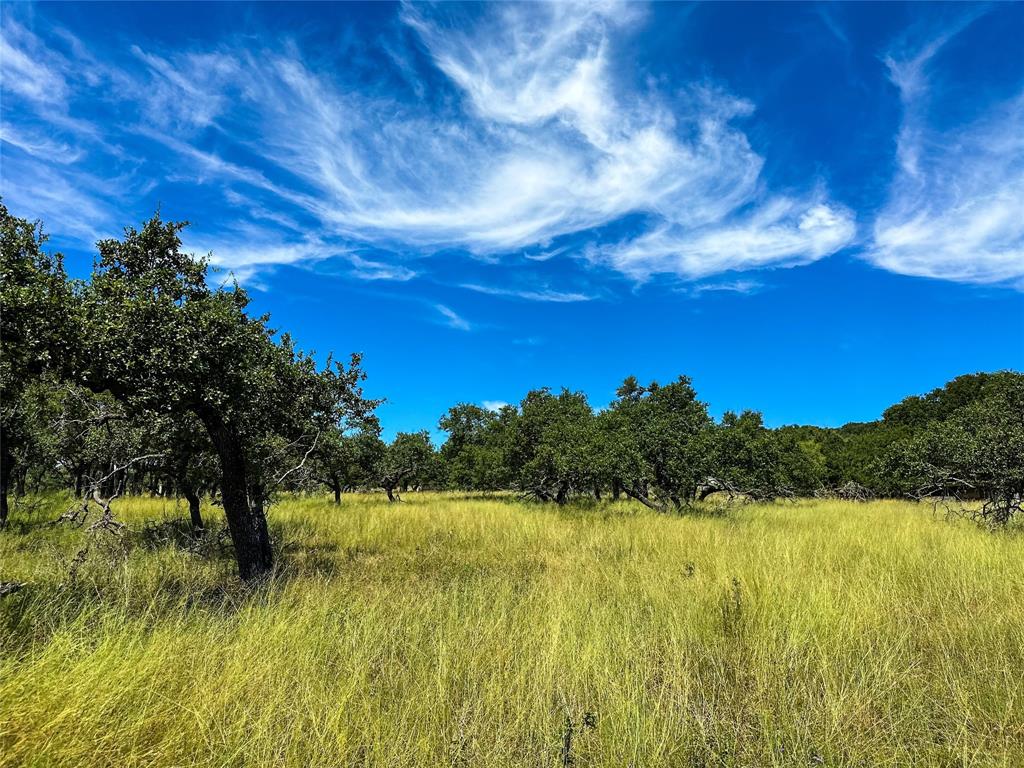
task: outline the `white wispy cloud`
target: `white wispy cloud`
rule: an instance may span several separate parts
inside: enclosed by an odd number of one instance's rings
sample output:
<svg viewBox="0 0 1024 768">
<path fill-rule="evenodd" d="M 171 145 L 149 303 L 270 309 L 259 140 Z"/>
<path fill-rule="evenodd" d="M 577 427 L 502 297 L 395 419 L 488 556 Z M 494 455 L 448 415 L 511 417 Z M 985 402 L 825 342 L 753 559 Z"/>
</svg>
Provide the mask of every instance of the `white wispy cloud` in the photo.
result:
<svg viewBox="0 0 1024 768">
<path fill-rule="evenodd" d="M 71 164 L 83 157 L 83 151 L 79 148 L 75 147 L 66 142 L 52 139 L 43 133 L 25 129 L 19 126 L 4 124 L 0 133 L 0 140 L 17 148 L 29 155 L 58 164 Z"/>
<path fill-rule="evenodd" d="M 434 306 L 444 319 L 445 324 L 454 329 L 464 331 L 469 331 L 473 328 L 470 323 L 459 315 L 453 310 L 442 304 L 435 304 Z"/>
<path fill-rule="evenodd" d="M 512 129 L 530 140 L 513 146 L 486 180 L 482 192 L 455 209 L 458 221 L 483 225 L 462 235 L 463 241 L 479 249 L 518 247 L 603 225 L 629 213 L 646 213 L 656 221 L 651 229 L 626 242 L 590 250 L 591 256 L 639 279 L 660 271 L 691 277 L 732 269 L 808 262 L 838 250 L 854 237 L 852 215 L 840 206 L 830 205 L 822 192 L 805 200 L 785 199 L 786 215 L 777 212 L 780 202 L 765 194 L 760 174 L 763 162 L 733 123 L 753 111 L 749 103 L 700 84 L 672 108 L 654 93 L 617 93 L 611 82 L 609 55 L 614 30 L 637 21 L 637 6 L 607 3 L 582 7 L 573 5 L 505 6 L 469 31 L 454 31 L 407 8 L 406 19 L 419 32 L 439 67 L 462 89 L 477 116 Z M 442 210 L 420 215 L 420 225 L 440 224 L 450 212 Z"/>
<path fill-rule="evenodd" d="M 693 279 L 726 271 L 803 264 L 836 252 L 854 239 L 854 216 L 813 179 L 806 192 L 773 192 L 762 173 L 763 161 L 739 126 L 755 106 L 706 83 L 694 83 L 670 94 L 628 85 L 630 78 L 617 77 L 616 43 L 623 31 L 643 21 L 642 7 L 605 1 L 586 5 L 564 3 L 487 6 L 471 20 L 450 23 L 451 7 L 403 6 L 400 19 L 414 32 L 455 98 L 404 99 L 376 88 L 357 88 L 339 71 L 310 64 L 300 41 L 285 42 L 273 50 L 252 51 L 244 41 L 225 41 L 214 49 L 168 52 L 129 47 L 130 69 L 99 63 L 71 38 L 64 58 L 45 67 L 45 44 L 22 27 L 4 26 L 4 83 L 17 81 L 17 96 L 36 106 L 103 93 L 121 118 L 96 150 L 112 152 L 121 137 L 157 143 L 167 155 L 160 170 L 167 176 L 225 190 L 247 230 L 245 241 L 213 243 L 215 256 L 232 268 L 323 259 L 323 242 L 410 248 L 420 253 L 453 246 L 490 259 L 517 249 L 540 249 L 533 259 L 557 258 L 564 248 L 550 246 L 557 237 L 573 235 L 594 241 L 585 253 L 589 261 L 641 281 L 658 272 Z M 416 274 L 406 266 L 352 258 L 353 274 L 362 278 L 405 280 Z M 592 233 L 636 214 L 648 224 L 616 243 L 600 240 Z M 590 296 L 573 292 L 504 289 L 489 293 L 543 301 L 583 301 Z M 388 54 L 406 81 L 416 81 L 410 55 L 389 44 Z M 81 139 L 88 128 L 68 114 L 61 130 Z M 52 206 L 52 226 L 65 227 L 73 214 Z M 109 158 L 91 171 L 101 179 L 114 162 Z M 68 80 L 77 63 L 91 75 Z M 18 144 L 29 153 L 36 145 L 24 138 Z M 315 240 L 301 239 L 314 221 Z M 64 152 L 65 166 L 78 162 Z"/>
<path fill-rule="evenodd" d="M 459 285 L 461 288 L 488 295 L 523 299 L 533 301 L 561 303 L 588 301 L 594 299 L 593 295 L 576 292 L 566 292 L 544 289 L 537 290 L 505 288 L 467 283 Z"/>
<path fill-rule="evenodd" d="M 898 166 L 886 203 L 875 220 L 872 243 L 865 256 L 877 266 L 902 274 L 978 283 L 1019 282 L 1024 274 L 1024 91 L 992 107 L 971 123 L 937 129 L 929 121 L 929 107 L 938 86 L 932 86 L 930 71 L 946 43 L 962 31 L 981 11 L 977 11 L 915 51 L 892 53 L 886 59 L 892 81 L 900 91 L 904 113 L 897 143 Z"/>
<path fill-rule="evenodd" d="M 242 283 L 255 285 L 254 278 L 260 268 L 278 265 L 299 265 L 315 269 L 319 262 L 330 260 L 341 262 L 347 266 L 341 270 L 331 269 L 332 273 L 368 281 L 382 280 L 403 282 L 417 277 L 417 272 L 407 266 L 367 259 L 345 246 L 314 238 L 286 241 L 265 232 L 259 226 L 242 224 L 228 238 L 211 240 L 195 239 L 186 229 L 186 238 L 183 244 L 187 251 L 209 256 L 212 264 L 231 273 Z M 261 289 L 265 290 L 267 286 L 263 283 Z"/>
<path fill-rule="evenodd" d="M 58 105 L 65 97 L 67 87 L 61 69 L 59 58 L 30 31 L 13 18 L 5 17 L 0 42 L 0 58 L 2 62 L 4 90 L 32 101 Z"/>
<path fill-rule="evenodd" d="M 418 273 L 409 267 L 399 264 L 388 263 L 366 259 L 355 254 L 350 254 L 348 258 L 352 265 L 351 276 L 364 280 L 383 280 L 403 282 L 410 280 L 416 277 Z"/>
<path fill-rule="evenodd" d="M 497 412 L 510 404 L 501 400 L 483 400 L 482 404 L 485 409 L 490 411 Z"/>
<path fill-rule="evenodd" d="M 774 266 L 791 266 L 809 263 L 835 252 L 850 243 L 856 234 L 852 213 L 819 201 L 775 198 L 737 221 L 690 229 L 675 223 L 666 223 L 623 244 L 593 248 L 589 255 L 592 259 L 610 262 L 620 271 L 641 280 L 654 273 L 669 272 L 690 279 L 700 278 L 725 271 Z"/>
<path fill-rule="evenodd" d="M 103 238 L 121 234 L 112 224 L 112 209 L 96 185 L 97 179 L 76 170 L 32 161 L 31 157 L 3 151 L 3 171 L 0 175 L 0 195 L 12 210 L 43 222 L 47 232 L 76 238 L 90 245 Z"/>
<path fill-rule="evenodd" d="M 704 293 L 714 293 L 718 292 L 733 293 L 748 295 L 756 293 L 760 291 L 765 287 L 763 283 L 755 280 L 742 279 L 721 282 L 701 283 L 696 284 L 691 287 L 688 292 L 694 296 L 698 296 Z"/>
</svg>

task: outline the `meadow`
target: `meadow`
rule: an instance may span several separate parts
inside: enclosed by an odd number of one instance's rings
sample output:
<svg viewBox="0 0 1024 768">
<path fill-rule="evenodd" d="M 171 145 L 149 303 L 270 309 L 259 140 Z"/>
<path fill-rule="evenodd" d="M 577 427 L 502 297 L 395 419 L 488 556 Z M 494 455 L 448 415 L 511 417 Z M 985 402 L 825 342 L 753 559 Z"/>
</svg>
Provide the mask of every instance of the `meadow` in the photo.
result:
<svg viewBox="0 0 1024 768">
<path fill-rule="evenodd" d="M 172 500 L 125 497 L 113 506 L 128 528 L 122 536 L 98 535 L 78 565 L 75 557 L 89 537 L 83 528 L 47 525 L 66 502 L 56 497 L 0 534 L 0 580 L 27 586 L 0 599 L 0 766 L 817 766 L 1024 766 L 1024 537 L 1018 530 L 994 533 L 911 502 L 806 501 L 737 507 L 726 514 L 662 515 L 623 501 L 557 507 L 502 498 L 410 492 L 399 505 L 376 495 L 349 494 L 337 508 L 326 498 L 289 498 L 268 513 L 281 558 L 273 579 L 251 588 L 236 580 L 229 550 L 215 539 L 195 546 L 175 521 L 187 512 Z"/>
</svg>

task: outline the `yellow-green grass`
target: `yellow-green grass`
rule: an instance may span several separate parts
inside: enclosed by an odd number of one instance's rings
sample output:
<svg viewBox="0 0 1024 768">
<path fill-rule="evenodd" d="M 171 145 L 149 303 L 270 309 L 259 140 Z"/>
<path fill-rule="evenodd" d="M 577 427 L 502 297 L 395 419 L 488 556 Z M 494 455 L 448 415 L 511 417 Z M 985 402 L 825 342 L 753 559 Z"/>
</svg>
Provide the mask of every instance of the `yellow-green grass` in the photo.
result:
<svg viewBox="0 0 1024 768">
<path fill-rule="evenodd" d="M 804 502 L 740 507 L 725 517 L 659 515 L 625 502 L 563 509 L 513 500 L 422 493 L 390 506 L 377 496 L 348 495 L 339 508 L 321 498 L 285 499 L 269 511 L 281 557 L 276 578 L 255 589 L 238 584 L 227 555 L 193 555 L 174 543 L 147 545 L 139 532 L 145 521 L 185 516 L 183 507 L 158 499 L 119 499 L 114 508 L 130 529 L 123 544 L 95 543 L 73 581 L 67 571 L 87 534 L 41 523 L 60 506 L 54 499 L 33 524 L 0 533 L 0 580 L 28 582 L 24 590 L 0 599 L 0 766 L 560 766 L 933 766 L 1024 766 L 1024 535 L 986 531 L 909 503 Z"/>
</svg>

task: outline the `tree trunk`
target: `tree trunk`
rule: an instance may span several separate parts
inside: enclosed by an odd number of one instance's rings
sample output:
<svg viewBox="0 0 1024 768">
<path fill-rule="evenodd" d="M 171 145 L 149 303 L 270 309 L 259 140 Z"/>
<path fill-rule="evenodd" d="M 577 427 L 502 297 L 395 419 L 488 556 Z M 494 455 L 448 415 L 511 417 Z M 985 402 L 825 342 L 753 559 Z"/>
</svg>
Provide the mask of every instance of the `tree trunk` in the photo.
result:
<svg viewBox="0 0 1024 768">
<path fill-rule="evenodd" d="M 8 495 L 11 475 L 13 468 L 13 458 L 8 443 L 8 436 L 0 433 L 0 528 L 6 528 L 9 518 L 9 504 Z"/>
<path fill-rule="evenodd" d="M 183 495 L 187 501 L 189 506 L 189 511 L 192 528 L 197 531 L 203 531 L 204 525 L 200 508 L 200 497 L 190 482 L 184 479 L 180 479 L 179 484 Z"/>
<path fill-rule="evenodd" d="M 567 502 L 570 485 L 568 482 L 563 482 L 559 488 L 555 500 L 558 505 L 563 505 Z"/>
<path fill-rule="evenodd" d="M 225 423 L 219 413 L 211 410 L 205 410 L 199 414 L 217 451 L 221 467 L 221 496 L 231 538 L 234 545 L 236 560 L 240 577 L 247 581 L 256 580 L 270 572 L 273 565 L 273 552 L 266 519 L 261 504 L 251 507 L 247 496 L 248 480 L 248 469 L 241 438 L 231 426 Z"/>
<path fill-rule="evenodd" d="M 334 505 L 340 505 L 341 501 L 342 487 L 339 478 L 333 477 L 329 485 L 334 494 Z"/>
<path fill-rule="evenodd" d="M 595 499 L 599 502 L 602 498 L 601 487 L 599 483 L 595 483 L 593 489 Z"/>
<path fill-rule="evenodd" d="M 256 481 L 250 483 L 248 494 L 248 502 L 253 514 L 257 515 L 265 519 L 265 513 L 264 506 L 266 498 L 264 486 L 261 482 Z"/>
<path fill-rule="evenodd" d="M 385 485 L 384 489 L 387 495 L 389 502 L 395 503 L 396 499 L 394 493 L 394 486 L 389 485 Z"/>
<path fill-rule="evenodd" d="M 614 478 L 612 482 L 612 492 L 613 500 L 618 501 L 620 498 L 622 491 L 622 483 L 618 478 Z"/>
<path fill-rule="evenodd" d="M 703 485 L 695 491 L 695 496 L 698 501 L 704 501 L 711 495 L 717 492 L 725 489 L 723 484 L 715 478 L 708 478 Z"/>
<path fill-rule="evenodd" d="M 651 509 L 659 512 L 664 511 L 663 507 L 652 501 L 642 489 L 641 484 L 638 484 L 631 489 L 627 486 L 623 485 L 623 490 L 626 495 L 638 501 Z"/>
<path fill-rule="evenodd" d="M 115 495 L 115 491 L 117 480 L 116 463 L 111 461 L 109 465 L 104 465 L 102 470 L 105 478 L 100 484 L 99 492 L 102 497 L 108 499 Z"/>
</svg>

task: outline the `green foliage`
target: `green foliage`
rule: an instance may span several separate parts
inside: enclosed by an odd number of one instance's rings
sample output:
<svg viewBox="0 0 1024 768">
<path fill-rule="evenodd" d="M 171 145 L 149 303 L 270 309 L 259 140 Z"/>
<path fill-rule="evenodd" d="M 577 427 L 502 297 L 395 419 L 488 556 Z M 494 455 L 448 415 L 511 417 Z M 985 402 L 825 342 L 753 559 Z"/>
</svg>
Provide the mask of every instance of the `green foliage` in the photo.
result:
<svg viewBox="0 0 1024 768">
<path fill-rule="evenodd" d="M 510 433 L 510 425 L 519 416 L 515 408 L 506 407 L 497 413 L 472 404 L 461 403 L 452 407 L 439 421 L 438 428 L 448 433 L 448 438 L 441 448 L 439 459 L 444 472 L 444 479 L 447 487 L 457 489 L 491 491 L 509 487 L 512 477 L 506 462 L 506 438 Z"/>
<path fill-rule="evenodd" d="M 393 441 L 381 452 L 376 464 L 376 474 L 379 485 L 385 489 L 389 500 L 395 501 L 395 489 L 401 490 L 409 486 L 431 485 L 436 479 L 438 470 L 435 452 L 428 432 L 425 430 L 413 433 L 399 432 Z"/>
<path fill-rule="evenodd" d="M 789 492 L 785 470 L 782 459 L 781 442 L 776 434 L 764 427 L 761 414 L 753 411 L 745 411 L 738 415 L 732 412 L 725 412 L 720 424 L 713 429 L 710 444 L 709 466 L 715 480 L 707 486 L 712 490 L 734 490 L 756 499 L 769 500 Z"/>
<path fill-rule="evenodd" d="M 34 453 L 38 453 L 40 437 L 31 412 L 35 405 L 27 399 L 30 386 L 55 361 L 63 358 L 75 337 L 67 321 L 71 295 L 60 255 L 48 255 L 41 249 L 46 240 L 41 225 L 17 218 L 0 201 L 0 339 L 3 343 L 0 358 L 0 527 L 6 525 L 9 516 L 8 497 L 15 467 L 20 463 L 23 469 Z"/>
<path fill-rule="evenodd" d="M 373 404 L 363 399 L 358 384 L 364 378 L 356 355 L 348 369 L 336 362 L 319 371 L 313 358 L 296 348 L 287 333 L 277 338 L 266 317 L 250 317 L 246 312 L 250 299 L 240 286 L 211 288 L 207 281 L 208 262 L 182 252 L 179 234 L 185 223 L 165 223 L 155 216 L 139 230 L 126 229 L 124 239 L 99 242 L 100 256 L 90 281 L 79 289 L 83 331 L 76 370 L 94 389 L 110 391 L 137 410 L 155 413 L 195 413 L 206 419 L 212 414 L 238 432 L 255 454 L 251 458 L 258 467 L 274 447 L 265 447 L 260 456 L 260 442 L 271 434 L 291 441 L 313 429 L 326 429 L 343 420 L 354 423 L 370 418 Z"/>
<path fill-rule="evenodd" d="M 628 378 L 620 388 L 610 410 L 605 433 L 612 440 L 611 455 L 605 462 L 626 493 L 650 506 L 670 501 L 677 509 L 696 494 L 698 486 L 709 473 L 708 455 L 711 421 L 705 404 L 698 400 L 688 377 L 680 376 L 676 381 L 664 386 L 654 382 L 645 387 L 639 386 L 633 377 Z"/>
<path fill-rule="evenodd" d="M 758 412 L 726 413 L 718 424 L 713 422 L 685 376 L 669 385 L 640 385 L 634 376 L 625 379 L 610 407 L 594 415 L 582 394 L 565 391 L 556 396 L 546 389 L 529 393 L 519 408 L 505 407 L 498 415 L 469 404 L 454 406 L 439 422 L 450 437 L 439 453 L 449 488 L 489 490 L 514 486 L 540 499 L 565 502 L 571 495 L 623 493 L 654 509 L 680 508 L 719 491 L 751 500 L 838 493 L 854 487 L 862 495 L 901 495 L 912 492 L 910 479 L 898 475 L 912 473 L 906 445 L 940 422 L 933 419 L 921 427 L 908 413 L 959 414 L 960 431 L 975 427 L 974 448 L 959 453 L 992 468 L 989 473 L 1012 481 L 1014 471 L 1009 460 L 984 456 L 978 442 L 990 441 L 990 449 L 1014 444 L 1004 423 L 1001 432 L 984 426 L 995 412 L 1015 413 L 1016 406 L 1004 397 L 999 407 L 975 405 L 1014 390 L 1022 375 L 1008 372 L 960 378 L 924 398 L 910 398 L 878 422 L 849 424 L 837 429 L 797 426 L 768 429 Z M 970 487 L 978 499 L 1013 493 L 995 490 L 995 481 L 974 478 Z M 926 485 L 918 466 L 914 489 Z M 878 458 L 891 454 L 893 458 L 884 468 Z M 967 475 L 962 461 L 956 471 Z"/>
<path fill-rule="evenodd" d="M 595 445 L 592 411 L 585 394 L 564 389 L 556 396 L 546 388 L 529 392 L 521 403 L 518 418 L 511 421 L 507 441 L 507 458 L 510 471 L 519 489 L 542 500 L 554 500 L 561 504 L 566 502 L 573 488 L 588 488 L 594 481 L 592 457 Z"/>
<path fill-rule="evenodd" d="M 911 436 L 894 444 L 879 464 L 879 471 L 897 491 L 920 497 L 931 496 L 973 499 L 983 501 L 976 514 L 992 525 L 1004 525 L 1019 511 L 1024 500 L 1024 376 L 1002 374 L 985 380 L 985 386 L 972 390 L 975 397 L 939 418 L 927 422 Z"/>
<path fill-rule="evenodd" d="M 251 317 L 245 312 L 250 299 L 236 283 L 230 289 L 209 287 L 206 261 L 182 252 L 179 234 L 185 223 L 164 223 L 157 215 L 138 230 L 127 228 L 123 239 L 101 241 L 91 280 L 79 288 L 76 306 L 82 331 L 72 367 L 78 378 L 94 391 L 109 391 L 134 414 L 194 415 L 204 426 L 218 454 L 221 472 L 220 489 L 242 576 L 256 578 L 270 569 L 272 553 L 263 510 L 274 488 L 306 461 L 322 433 L 339 425 L 366 422 L 376 404 L 363 399 L 359 384 L 363 377 L 356 355 L 347 369 L 331 360 L 321 372 L 312 357 L 297 350 L 286 333 L 277 338 L 264 317 Z"/>
<path fill-rule="evenodd" d="M 376 469 L 386 449 L 379 437 L 379 428 L 374 421 L 369 421 L 357 433 L 349 434 L 339 427 L 333 427 L 322 432 L 305 474 L 316 483 L 326 485 L 334 494 L 336 503 L 340 503 L 342 490 L 376 484 Z"/>
<path fill-rule="evenodd" d="M 802 439 L 783 430 L 779 430 L 774 433 L 779 446 L 778 451 L 783 483 L 798 495 L 811 496 L 826 484 L 827 461 L 825 454 L 820 443 L 813 439 Z"/>
<path fill-rule="evenodd" d="M 900 425 L 918 428 L 926 426 L 933 421 L 946 419 L 962 408 L 978 401 L 983 400 L 1004 386 L 1011 385 L 1017 374 L 1007 371 L 992 373 L 978 373 L 959 376 L 923 396 L 910 396 L 887 409 L 883 415 L 883 421 L 887 427 Z"/>
<path fill-rule="evenodd" d="M 212 288 L 208 283 L 208 262 L 183 252 L 179 235 L 185 223 L 164 222 L 156 215 L 139 229 L 126 228 L 124 238 L 100 241 L 91 279 L 81 284 L 68 281 L 57 258 L 43 255 L 39 230 L 2 209 L 4 363 L 1 371 L 4 393 L 3 521 L 6 517 L 6 493 L 16 447 L 26 457 L 33 443 L 18 415 L 28 409 L 10 406 L 22 401 L 31 377 L 49 376 L 54 387 L 77 394 L 83 387 L 98 395 L 110 395 L 122 411 L 117 418 L 143 426 L 145 434 L 135 444 L 140 451 L 157 450 L 165 470 L 185 489 L 201 478 L 196 472 L 210 463 L 198 454 L 216 454 L 219 470 L 218 487 L 243 577 L 257 577 L 269 570 L 273 557 L 263 509 L 275 490 L 304 466 L 324 433 L 370 426 L 377 403 L 363 398 L 360 383 L 364 378 L 357 355 L 347 367 L 329 359 L 321 370 L 312 356 L 297 350 L 289 337 L 268 327 L 267 318 L 247 315 L 248 297 L 238 285 Z M 69 453 L 60 436 L 48 441 L 57 452 Z M 97 457 L 68 457 L 77 467 Z M 88 418 L 110 424 L 111 419 L 92 412 Z M 207 439 L 194 437 L 201 425 Z"/>
</svg>

